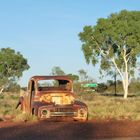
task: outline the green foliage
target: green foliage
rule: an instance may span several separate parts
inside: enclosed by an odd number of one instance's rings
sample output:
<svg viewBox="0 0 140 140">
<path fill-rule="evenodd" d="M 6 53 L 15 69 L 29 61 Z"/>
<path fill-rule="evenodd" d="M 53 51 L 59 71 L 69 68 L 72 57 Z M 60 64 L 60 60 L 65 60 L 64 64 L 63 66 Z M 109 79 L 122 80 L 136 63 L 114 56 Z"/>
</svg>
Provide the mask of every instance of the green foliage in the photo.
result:
<svg viewBox="0 0 140 140">
<path fill-rule="evenodd" d="M 123 94 L 122 82 L 118 81 L 116 82 L 116 91 L 115 91 L 115 83 L 114 82 L 107 86 L 107 89 L 103 92 L 111 96 L 112 95 L 113 96 L 114 94 L 117 94 L 118 96 L 122 96 Z M 115 93 L 116 92 L 116 93 Z"/>
<path fill-rule="evenodd" d="M 81 69 L 77 72 L 79 72 L 80 80 L 82 82 L 87 81 L 88 77 L 87 72 L 83 69 Z"/>
<path fill-rule="evenodd" d="M 59 75 L 60 76 L 61 75 L 65 75 L 65 72 L 58 66 L 54 66 L 52 69 L 52 73 L 50 74 L 55 75 Z"/>
<path fill-rule="evenodd" d="M 123 70 L 124 68 L 123 54 L 124 48 L 126 51 L 126 57 L 129 58 L 128 65 L 129 63 L 129 70 L 133 71 L 133 67 L 134 69 L 136 65 L 137 58 L 140 54 L 140 11 L 128 11 L 124 10 L 119 13 L 112 14 L 107 18 L 102 18 L 98 19 L 97 24 L 98 25 L 92 26 L 86 26 L 82 29 L 84 31 L 79 34 L 80 40 L 83 42 L 82 49 L 83 52 L 87 63 L 91 63 L 94 65 L 98 63 L 101 58 L 100 68 L 105 71 L 110 69 L 112 67 L 111 60 L 114 57 L 118 67 Z"/>
<path fill-rule="evenodd" d="M 67 76 L 69 76 L 73 82 L 77 82 L 79 80 L 79 76 L 74 74 L 67 74 Z"/>
<path fill-rule="evenodd" d="M 11 82 L 7 88 L 6 91 L 11 92 L 19 92 L 20 90 L 20 85 L 15 82 Z"/>
<path fill-rule="evenodd" d="M 0 65 L 1 63 L 0 68 L 1 76 L 3 76 L 3 75 L 7 77 L 14 77 L 12 78 L 18 77 L 18 78 L 22 76 L 22 72 L 25 70 L 29 69 L 29 65 L 27 64 L 27 60 L 24 58 L 23 57 L 19 52 L 16 53 L 13 49 L 7 48 L 2 48 L 0 51 Z"/>
<path fill-rule="evenodd" d="M 29 64 L 28 66 L 27 61 L 23 56 L 23 55 L 18 52 L 14 52 L 16 51 L 10 48 L 3 48 L 1 49 L 0 50 L 0 84 L 1 88 L 4 87 L 9 87 L 11 83 L 16 81 L 16 80 L 22 76 L 23 72 L 24 71 L 29 69 Z"/>
<path fill-rule="evenodd" d="M 99 83 L 97 88 L 97 92 L 100 92 L 98 93 L 103 92 L 107 89 L 107 88 L 106 84 L 102 83 Z"/>
<path fill-rule="evenodd" d="M 136 79 L 135 79 L 131 80 L 131 81 L 128 88 L 129 89 L 129 93 L 128 96 L 140 96 L 140 81 Z M 108 80 L 107 83 L 107 89 L 102 92 L 109 94 L 107 95 L 113 95 L 115 91 L 115 82 L 111 80 Z M 122 85 L 122 82 L 118 80 L 116 82 L 116 91 L 118 95 L 122 94 L 123 93 L 123 89 L 121 85 Z"/>
<path fill-rule="evenodd" d="M 124 10 L 119 13 L 112 14 L 107 18 L 102 18 L 98 19 L 97 24 L 98 25 L 92 26 L 85 26 L 83 30 L 84 31 L 79 34 L 80 39 L 83 43 L 82 48 L 87 64 L 91 63 L 95 66 L 99 61 L 100 67 L 100 71 L 102 75 L 102 71 L 107 73 L 115 67 L 120 75 L 122 79 L 122 81 L 124 92 L 124 99 L 126 99 L 128 94 L 128 92 L 129 78 L 134 75 L 134 71 L 136 67 L 136 63 L 140 54 L 140 11 L 128 11 Z"/>
</svg>

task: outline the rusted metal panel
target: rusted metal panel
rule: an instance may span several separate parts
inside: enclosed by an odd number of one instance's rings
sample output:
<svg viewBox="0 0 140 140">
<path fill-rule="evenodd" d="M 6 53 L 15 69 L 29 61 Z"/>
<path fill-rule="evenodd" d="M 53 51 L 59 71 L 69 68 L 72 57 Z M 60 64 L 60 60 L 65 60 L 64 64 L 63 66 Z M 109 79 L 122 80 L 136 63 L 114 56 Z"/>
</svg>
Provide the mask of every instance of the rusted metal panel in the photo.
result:
<svg viewBox="0 0 140 140">
<path fill-rule="evenodd" d="M 29 112 L 36 116 L 40 119 L 50 119 L 53 117 L 69 117 L 73 119 L 74 120 L 87 120 L 88 114 L 88 109 L 85 103 L 81 102 L 76 100 L 74 95 L 72 86 L 72 82 L 68 76 L 34 76 L 30 78 L 28 88 L 24 95 L 23 94 L 20 100 L 21 104 L 21 109 L 25 112 Z M 39 81 L 42 80 L 54 80 L 58 81 L 57 88 L 54 82 L 54 85 L 50 87 L 45 83 L 42 84 L 44 85 L 39 85 Z"/>
</svg>

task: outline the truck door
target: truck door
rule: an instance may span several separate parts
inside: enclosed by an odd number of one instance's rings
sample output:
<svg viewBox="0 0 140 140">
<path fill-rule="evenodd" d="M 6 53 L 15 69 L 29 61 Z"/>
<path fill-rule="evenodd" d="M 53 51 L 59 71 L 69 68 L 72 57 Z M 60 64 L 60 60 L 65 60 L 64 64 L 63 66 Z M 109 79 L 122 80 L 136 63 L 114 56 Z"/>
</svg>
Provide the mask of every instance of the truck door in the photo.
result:
<svg viewBox="0 0 140 140">
<path fill-rule="evenodd" d="M 29 97 L 27 98 L 29 98 L 28 102 L 29 106 L 29 110 L 31 111 L 33 102 L 33 100 L 35 92 L 35 83 L 32 79 L 29 83 L 28 88 Z"/>
</svg>

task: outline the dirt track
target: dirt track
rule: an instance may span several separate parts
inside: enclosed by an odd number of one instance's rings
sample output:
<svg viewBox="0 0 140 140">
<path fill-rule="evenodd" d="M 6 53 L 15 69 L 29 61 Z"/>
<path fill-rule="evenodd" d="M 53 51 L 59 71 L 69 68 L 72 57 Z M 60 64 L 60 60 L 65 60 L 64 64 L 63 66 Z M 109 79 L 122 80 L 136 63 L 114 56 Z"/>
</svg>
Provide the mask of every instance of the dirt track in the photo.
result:
<svg viewBox="0 0 140 140">
<path fill-rule="evenodd" d="M 41 122 L 29 123 L 0 123 L 0 140 L 90 140 L 106 138 L 107 139 L 111 138 L 128 137 L 140 137 L 140 121 L 135 122 L 125 121 L 117 121 L 119 122 L 113 121 L 90 121 L 85 123 L 75 122 L 53 122 L 39 121 Z"/>
</svg>

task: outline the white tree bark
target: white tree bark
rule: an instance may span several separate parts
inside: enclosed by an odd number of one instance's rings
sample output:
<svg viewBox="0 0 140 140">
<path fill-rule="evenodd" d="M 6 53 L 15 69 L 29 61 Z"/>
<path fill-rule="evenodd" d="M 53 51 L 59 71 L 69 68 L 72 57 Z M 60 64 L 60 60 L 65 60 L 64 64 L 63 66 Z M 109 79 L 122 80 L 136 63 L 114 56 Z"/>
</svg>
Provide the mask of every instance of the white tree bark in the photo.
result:
<svg viewBox="0 0 140 140">
<path fill-rule="evenodd" d="M 0 90 L 0 94 L 2 94 L 4 89 L 4 87 L 1 87 Z"/>
<path fill-rule="evenodd" d="M 121 77 L 122 81 L 122 83 L 124 91 L 124 99 L 127 99 L 128 93 L 129 80 L 128 73 L 128 62 L 129 58 L 127 58 L 128 56 L 128 54 L 126 54 L 126 50 L 124 47 L 123 52 L 123 58 L 125 67 L 124 70 L 125 68 L 124 72 L 123 69 L 121 72 L 121 69 L 119 69 L 116 62 L 115 63 L 115 58 L 112 59 L 112 61 L 114 65 Z"/>
<path fill-rule="evenodd" d="M 123 56 L 125 67 L 125 86 L 124 95 L 124 99 L 126 99 L 128 94 L 128 87 L 129 83 L 128 72 L 128 61 L 125 47 L 124 50 L 124 56 Z"/>
<path fill-rule="evenodd" d="M 126 47 L 124 44 L 123 49 L 122 53 L 121 51 L 124 62 L 124 66 L 125 66 L 124 71 L 123 68 L 121 69 L 120 70 L 115 60 L 115 55 L 112 59 L 112 61 L 115 67 L 120 75 L 120 76 L 122 80 L 122 84 L 124 92 L 124 99 L 127 99 L 128 93 L 129 80 L 128 73 L 129 73 L 128 70 L 128 66 L 129 56 L 131 52 L 127 53 L 126 48 Z M 95 36 L 90 37 L 95 41 L 98 48 L 100 52 L 103 57 L 107 57 L 107 56 L 109 53 L 110 49 L 106 52 L 108 53 L 104 53 L 102 49 L 101 50 L 100 46 L 97 41 L 94 37 Z M 120 46 L 117 47 L 120 48 Z M 125 40 L 124 43 L 125 44 Z"/>
</svg>

